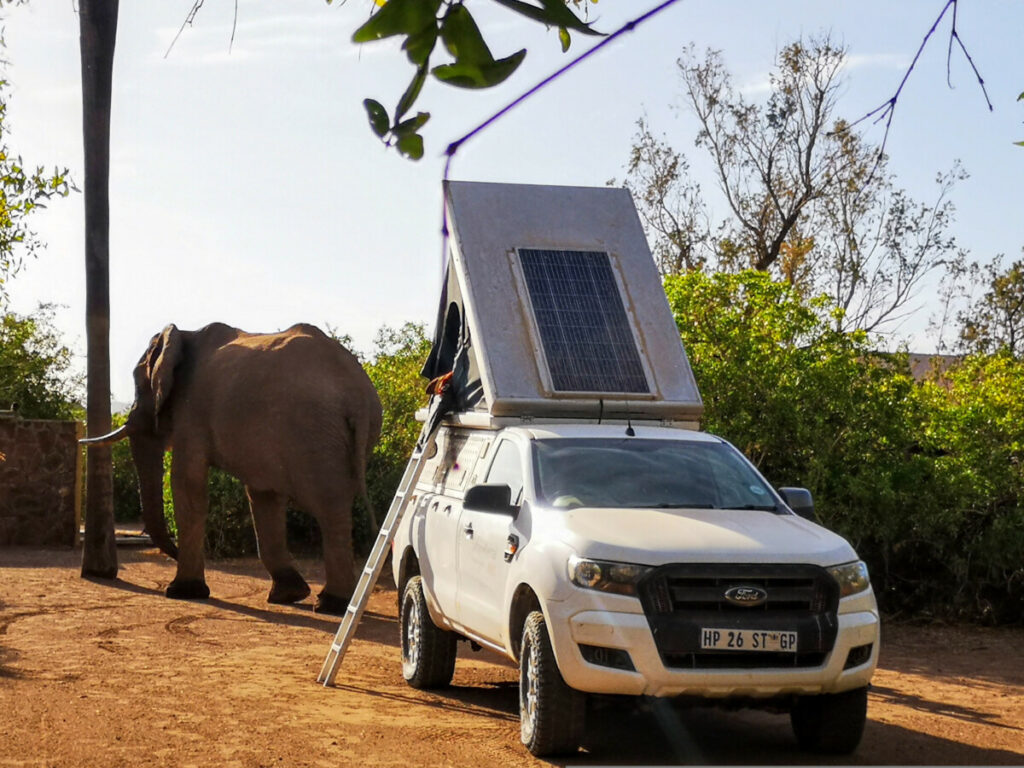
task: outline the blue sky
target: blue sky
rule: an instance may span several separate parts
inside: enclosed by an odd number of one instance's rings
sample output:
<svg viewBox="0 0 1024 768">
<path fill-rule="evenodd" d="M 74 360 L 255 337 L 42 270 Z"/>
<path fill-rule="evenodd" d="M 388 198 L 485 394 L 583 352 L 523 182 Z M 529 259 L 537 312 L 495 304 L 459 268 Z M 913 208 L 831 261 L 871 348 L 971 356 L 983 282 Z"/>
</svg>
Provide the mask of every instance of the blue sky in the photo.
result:
<svg viewBox="0 0 1024 768">
<path fill-rule="evenodd" d="M 566 61 L 554 32 L 537 27 L 490 3 L 469 0 L 497 56 L 527 45 L 530 51 L 518 74 L 498 90 L 468 93 L 429 82 L 416 107 L 431 111 L 425 159 L 414 164 L 385 149 L 368 130 L 361 100 L 370 95 L 392 108 L 412 73 L 395 43 L 354 46 L 348 38 L 369 12 L 369 0 L 328 5 L 322 0 L 239 0 L 239 25 L 230 51 L 233 0 L 209 0 L 166 58 L 165 54 L 193 0 L 165 0 L 159 3 L 121 3 L 113 98 L 111 193 L 112 386 L 116 400 L 132 400 L 131 370 L 152 334 L 170 322 L 191 329 L 218 319 L 252 331 L 270 331 L 304 320 L 351 334 L 359 351 L 368 352 L 378 327 L 412 321 L 432 323 L 440 279 L 440 188 L 444 146 Z M 584 185 L 620 179 L 640 115 L 687 155 L 717 214 L 725 213 L 701 151 L 693 147 L 695 124 L 682 106 L 676 63 L 684 44 L 721 49 L 738 85 L 752 97 L 764 88 L 776 51 L 797 36 L 829 31 L 850 53 L 838 113 L 853 120 L 889 98 L 943 3 L 939 0 L 783 1 L 683 0 L 649 24 L 624 37 L 466 145 L 452 164 L 453 179 Z M 957 240 L 976 258 L 1017 257 L 1024 242 L 1024 149 L 1011 144 L 1024 138 L 1024 45 L 1024 4 L 1016 0 L 961 0 L 958 30 L 984 77 L 996 111 L 990 113 L 966 61 L 954 52 L 950 89 L 945 68 L 948 21 L 924 54 L 901 98 L 887 147 L 898 182 L 920 201 L 932 199 L 935 176 L 959 159 L 971 176 L 954 190 Z M 37 1 L 5 11 L 9 67 L 11 147 L 30 164 L 66 165 L 81 184 L 82 168 L 78 19 L 72 2 Z M 79 193 L 39 214 L 34 227 L 49 247 L 9 284 L 13 309 L 27 313 L 41 300 L 59 303 L 58 326 L 76 352 L 84 353 L 83 199 Z M 589 10 L 599 29 L 609 31 L 657 4 L 651 0 L 602 0 Z M 903 330 L 915 350 L 935 344 L 925 333 L 935 291 L 925 290 Z M 592 41 L 576 36 L 571 52 L 582 52 Z M 882 129 L 868 126 L 867 137 L 879 141 Z"/>
</svg>

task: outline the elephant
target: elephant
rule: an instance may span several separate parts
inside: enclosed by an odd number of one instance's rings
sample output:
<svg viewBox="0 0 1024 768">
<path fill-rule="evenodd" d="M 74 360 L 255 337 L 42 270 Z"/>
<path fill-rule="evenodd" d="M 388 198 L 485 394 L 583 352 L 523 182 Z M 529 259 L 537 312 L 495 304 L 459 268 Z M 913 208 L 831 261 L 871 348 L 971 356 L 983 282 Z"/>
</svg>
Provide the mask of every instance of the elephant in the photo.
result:
<svg viewBox="0 0 1024 768">
<path fill-rule="evenodd" d="M 194 331 L 181 331 L 173 323 L 154 336 L 134 370 L 135 400 L 121 429 L 83 443 L 111 443 L 128 437 L 138 474 L 144 524 L 155 545 L 177 561 L 176 576 L 166 589 L 167 598 L 206 599 L 210 593 L 204 577 L 204 526 L 208 508 L 207 479 L 209 467 L 216 467 L 238 478 L 245 486 L 256 533 L 259 557 L 273 581 L 267 601 L 278 604 L 296 603 L 309 595 L 310 587 L 296 569 L 286 541 L 286 509 L 289 499 L 316 518 L 322 533 L 326 581 L 313 609 L 319 612 L 343 614 L 355 586 L 352 540 L 352 505 L 357 494 L 366 498 L 366 465 L 382 428 L 382 407 L 375 388 L 355 356 L 315 326 L 300 323 L 278 333 L 250 334 L 219 322 Z M 163 455 L 172 450 L 171 485 L 178 530 L 176 547 L 163 518 L 162 495 Z"/>
</svg>

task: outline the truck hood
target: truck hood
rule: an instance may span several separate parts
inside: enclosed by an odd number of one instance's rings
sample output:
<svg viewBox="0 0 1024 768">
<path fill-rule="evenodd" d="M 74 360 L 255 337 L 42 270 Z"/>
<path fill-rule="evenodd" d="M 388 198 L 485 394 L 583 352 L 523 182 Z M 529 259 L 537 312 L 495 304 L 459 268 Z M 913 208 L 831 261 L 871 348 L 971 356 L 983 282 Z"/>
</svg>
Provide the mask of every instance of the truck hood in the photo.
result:
<svg viewBox="0 0 1024 768">
<path fill-rule="evenodd" d="M 562 540 L 583 557 L 655 566 L 681 562 L 809 563 L 826 567 L 858 559 L 856 553 L 846 540 L 822 527 L 795 515 L 749 510 L 698 509 L 612 509 L 578 508 L 565 512 Z"/>
</svg>

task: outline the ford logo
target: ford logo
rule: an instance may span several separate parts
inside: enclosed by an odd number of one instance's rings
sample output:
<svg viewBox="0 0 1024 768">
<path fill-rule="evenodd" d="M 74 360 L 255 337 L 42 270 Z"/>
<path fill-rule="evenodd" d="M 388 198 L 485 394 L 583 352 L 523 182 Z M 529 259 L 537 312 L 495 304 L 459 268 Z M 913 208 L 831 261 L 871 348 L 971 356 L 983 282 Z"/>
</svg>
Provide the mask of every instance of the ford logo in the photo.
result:
<svg viewBox="0 0 1024 768">
<path fill-rule="evenodd" d="M 755 607 L 764 604 L 768 598 L 768 594 L 764 589 L 754 586 L 734 586 L 724 592 L 724 596 L 725 600 L 734 605 L 745 607 Z"/>
</svg>

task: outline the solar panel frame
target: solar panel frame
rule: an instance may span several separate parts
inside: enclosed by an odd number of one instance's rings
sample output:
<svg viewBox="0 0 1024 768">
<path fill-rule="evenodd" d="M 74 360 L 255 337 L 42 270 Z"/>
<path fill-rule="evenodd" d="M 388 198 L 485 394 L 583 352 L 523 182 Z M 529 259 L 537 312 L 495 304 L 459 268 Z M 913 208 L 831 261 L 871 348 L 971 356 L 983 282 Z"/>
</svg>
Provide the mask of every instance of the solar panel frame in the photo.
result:
<svg viewBox="0 0 1024 768">
<path fill-rule="evenodd" d="M 606 251 L 557 248 L 521 248 L 516 248 L 514 261 L 528 312 L 538 366 L 549 390 L 559 395 L 613 395 L 626 398 L 648 398 L 652 396 L 651 375 L 639 346 L 634 319 L 627 309 L 620 278 L 613 264 L 613 256 Z"/>
</svg>

